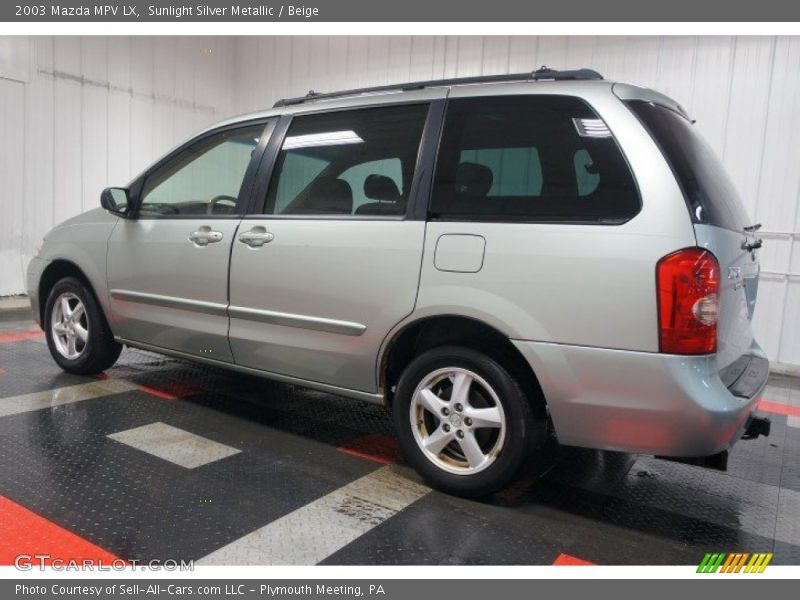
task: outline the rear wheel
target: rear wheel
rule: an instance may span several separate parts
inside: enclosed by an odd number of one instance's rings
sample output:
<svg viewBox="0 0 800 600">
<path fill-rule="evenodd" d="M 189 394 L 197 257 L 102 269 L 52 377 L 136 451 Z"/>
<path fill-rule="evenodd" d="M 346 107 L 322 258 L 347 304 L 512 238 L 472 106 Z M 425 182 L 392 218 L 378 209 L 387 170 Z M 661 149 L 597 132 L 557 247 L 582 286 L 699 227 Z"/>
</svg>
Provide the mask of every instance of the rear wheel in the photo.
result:
<svg viewBox="0 0 800 600">
<path fill-rule="evenodd" d="M 486 355 L 466 347 L 448 346 L 429 350 L 413 360 L 400 378 L 394 403 L 394 418 L 402 449 L 407 460 L 433 487 L 449 493 L 465 496 L 483 496 L 500 489 L 512 479 L 532 452 L 542 447 L 546 437 L 546 421 L 536 417 L 530 403 L 519 383 L 501 363 Z"/>
<path fill-rule="evenodd" d="M 120 355 L 122 346 L 115 341 L 101 309 L 90 290 L 78 278 L 68 277 L 58 281 L 53 287 L 48 297 L 44 313 L 46 338 L 51 355 L 59 366 L 67 372 L 80 375 L 96 374 L 112 366 Z"/>
</svg>

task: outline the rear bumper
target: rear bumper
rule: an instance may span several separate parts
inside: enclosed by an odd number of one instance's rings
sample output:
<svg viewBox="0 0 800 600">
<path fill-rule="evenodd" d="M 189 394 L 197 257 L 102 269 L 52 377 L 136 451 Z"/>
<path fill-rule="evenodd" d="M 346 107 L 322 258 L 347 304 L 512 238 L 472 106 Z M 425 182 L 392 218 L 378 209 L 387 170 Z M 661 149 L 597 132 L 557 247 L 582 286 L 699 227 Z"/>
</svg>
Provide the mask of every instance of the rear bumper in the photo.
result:
<svg viewBox="0 0 800 600">
<path fill-rule="evenodd" d="M 755 343 L 749 354 L 759 359 L 759 381 L 750 379 L 748 396 L 740 397 L 731 392 L 720 377 L 714 356 L 682 356 L 653 353 L 603 349 L 524 341 L 513 341 L 537 374 L 545 395 L 558 439 L 562 444 L 609 450 L 679 457 L 708 456 L 727 449 L 740 439 L 755 408 L 756 402 L 766 385 L 768 367 L 764 353 Z"/>
</svg>

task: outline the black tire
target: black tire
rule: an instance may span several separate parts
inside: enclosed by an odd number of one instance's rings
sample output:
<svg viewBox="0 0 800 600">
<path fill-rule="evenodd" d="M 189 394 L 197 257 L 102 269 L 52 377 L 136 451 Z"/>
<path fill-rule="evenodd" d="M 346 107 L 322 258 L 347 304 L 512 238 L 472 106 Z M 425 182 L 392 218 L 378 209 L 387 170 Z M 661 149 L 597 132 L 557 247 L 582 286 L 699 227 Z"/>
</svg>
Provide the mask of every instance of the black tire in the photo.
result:
<svg viewBox="0 0 800 600">
<path fill-rule="evenodd" d="M 393 404 L 393 416 L 402 452 L 406 460 L 434 488 L 450 494 L 466 497 L 479 497 L 488 495 L 507 485 L 532 455 L 543 448 L 547 437 L 547 422 L 541 411 L 534 409 L 534 404 L 542 399 L 527 397 L 520 383 L 503 364 L 487 355 L 467 347 L 457 346 L 443 346 L 426 351 L 411 361 L 404 371 L 398 383 Z M 439 370 L 448 368 L 464 369 L 477 375 L 490 386 L 499 400 L 505 416 L 505 435 L 503 440 L 496 439 L 499 449 L 490 465 L 477 472 L 464 474 L 450 472 L 429 458 L 417 442 L 411 417 L 413 394 L 425 378 Z M 434 428 L 446 423 L 442 419 Z M 432 417 L 430 413 L 425 415 L 428 420 Z"/>
<path fill-rule="evenodd" d="M 91 375 L 99 373 L 111 367 L 117 361 L 123 346 L 115 341 L 106 319 L 93 294 L 82 281 L 73 277 L 67 277 L 58 281 L 51 290 L 45 306 L 43 322 L 48 347 L 55 362 L 66 372 L 78 375 Z M 78 298 L 85 308 L 85 321 L 88 332 L 87 340 L 78 357 L 71 359 L 61 354 L 57 348 L 53 335 L 52 321 L 55 302 L 65 293 L 72 294 Z"/>
</svg>

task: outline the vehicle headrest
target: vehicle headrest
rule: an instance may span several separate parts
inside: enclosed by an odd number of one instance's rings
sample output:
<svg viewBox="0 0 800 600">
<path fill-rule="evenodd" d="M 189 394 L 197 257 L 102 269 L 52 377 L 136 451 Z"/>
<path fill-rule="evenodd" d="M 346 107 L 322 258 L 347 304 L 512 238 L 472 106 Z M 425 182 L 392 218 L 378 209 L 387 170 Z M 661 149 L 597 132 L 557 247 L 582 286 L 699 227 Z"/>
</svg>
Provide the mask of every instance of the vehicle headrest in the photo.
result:
<svg viewBox="0 0 800 600">
<path fill-rule="evenodd" d="M 353 198 L 351 186 L 346 181 L 332 177 L 320 177 L 313 183 L 303 207 L 306 212 L 314 212 L 338 214 L 352 214 Z"/>
<path fill-rule="evenodd" d="M 365 178 L 364 187 L 364 193 L 366 197 L 380 201 L 387 201 L 396 202 L 400 197 L 400 192 L 394 180 L 387 176 L 375 174 L 371 174 Z"/>
<path fill-rule="evenodd" d="M 493 175 L 491 169 L 481 164 L 469 162 L 459 163 L 456 171 L 455 182 L 455 188 L 456 194 L 475 198 L 486 197 L 491 189 L 493 182 Z"/>
</svg>

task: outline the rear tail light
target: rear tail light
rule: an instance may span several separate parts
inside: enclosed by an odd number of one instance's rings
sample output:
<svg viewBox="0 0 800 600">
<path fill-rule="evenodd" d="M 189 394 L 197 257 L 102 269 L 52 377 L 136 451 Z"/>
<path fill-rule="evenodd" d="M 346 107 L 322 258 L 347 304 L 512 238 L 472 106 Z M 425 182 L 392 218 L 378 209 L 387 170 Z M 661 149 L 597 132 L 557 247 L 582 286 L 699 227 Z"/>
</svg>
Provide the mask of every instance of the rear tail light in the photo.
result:
<svg viewBox="0 0 800 600">
<path fill-rule="evenodd" d="M 659 326 L 659 350 L 664 353 L 691 355 L 712 353 L 716 351 L 717 339 L 717 324 L 719 312 L 719 265 L 713 254 L 700 248 L 687 248 L 666 256 L 659 261 L 657 267 L 657 291 Z"/>
</svg>

